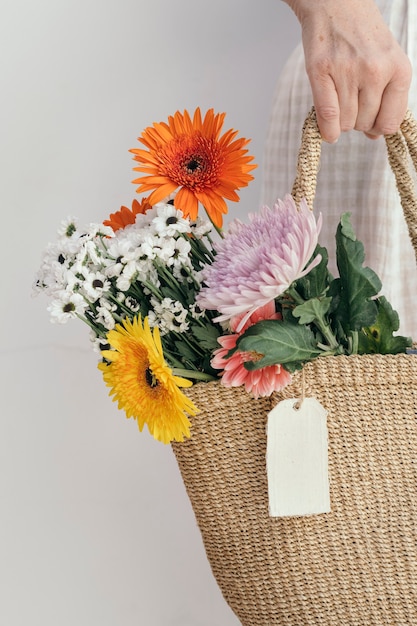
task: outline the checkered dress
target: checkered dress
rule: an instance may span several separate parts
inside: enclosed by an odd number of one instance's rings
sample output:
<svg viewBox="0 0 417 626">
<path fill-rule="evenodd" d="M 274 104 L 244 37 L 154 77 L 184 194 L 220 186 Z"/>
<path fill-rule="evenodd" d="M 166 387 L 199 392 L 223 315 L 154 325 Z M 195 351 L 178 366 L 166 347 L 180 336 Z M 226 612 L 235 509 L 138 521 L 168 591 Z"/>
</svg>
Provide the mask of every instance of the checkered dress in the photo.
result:
<svg viewBox="0 0 417 626">
<path fill-rule="evenodd" d="M 372 141 L 359 132 L 353 131 L 342 135 L 336 145 L 323 144 L 320 170 L 315 201 L 315 212 L 323 212 L 324 222 L 319 242 L 328 248 L 330 258 L 334 261 L 335 253 L 334 237 L 341 212 L 350 211 L 357 236 L 365 244 L 366 264 L 376 271 L 383 283 L 383 293 L 399 313 L 401 322 L 400 331 L 417 341 L 417 272 L 415 256 L 410 242 L 393 176 L 388 164 L 384 139 Z M 277 197 L 282 197 L 291 190 L 294 177 L 301 130 L 305 118 L 312 105 L 312 98 L 308 80 L 305 72 L 303 51 L 300 44 L 290 57 L 279 79 L 274 98 L 264 158 L 262 193 L 262 202 L 271 205 Z M 413 84 L 410 93 L 409 107 L 417 114 L 417 0 L 378 0 L 378 5 L 391 30 L 407 53 L 414 67 Z M 333 263 L 331 271 L 338 273 Z"/>
</svg>

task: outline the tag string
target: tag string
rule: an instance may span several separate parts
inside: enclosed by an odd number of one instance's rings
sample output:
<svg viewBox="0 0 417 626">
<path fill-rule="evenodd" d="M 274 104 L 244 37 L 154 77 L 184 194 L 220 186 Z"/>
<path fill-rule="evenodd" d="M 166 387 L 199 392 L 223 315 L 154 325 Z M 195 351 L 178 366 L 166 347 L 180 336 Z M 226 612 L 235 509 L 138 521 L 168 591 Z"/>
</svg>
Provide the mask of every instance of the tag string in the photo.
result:
<svg viewBox="0 0 417 626">
<path fill-rule="evenodd" d="M 301 407 L 304 401 L 305 397 L 305 372 L 303 367 L 301 374 L 301 397 L 294 405 L 294 409 L 298 411 Z"/>
</svg>

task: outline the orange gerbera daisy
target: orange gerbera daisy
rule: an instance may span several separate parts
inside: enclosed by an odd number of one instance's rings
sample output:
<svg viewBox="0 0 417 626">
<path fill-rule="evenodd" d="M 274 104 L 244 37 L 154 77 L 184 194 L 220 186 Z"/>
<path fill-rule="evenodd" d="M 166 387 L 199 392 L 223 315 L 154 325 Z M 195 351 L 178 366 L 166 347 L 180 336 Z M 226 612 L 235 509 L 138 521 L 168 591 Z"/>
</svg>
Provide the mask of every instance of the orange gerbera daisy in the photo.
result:
<svg viewBox="0 0 417 626">
<path fill-rule="evenodd" d="M 137 191 L 141 193 L 153 190 L 149 197 L 149 202 L 153 205 L 180 188 L 174 199 L 174 205 L 193 220 L 197 218 L 199 202 L 203 205 L 213 223 L 218 227 L 222 226 L 222 215 L 227 213 L 227 205 L 225 199 L 235 201 L 239 200 L 236 190 L 247 185 L 254 177 L 248 173 L 257 166 L 251 163 L 253 157 L 248 155 L 245 147 L 250 141 L 244 138 L 236 139 L 237 131 L 231 129 L 220 136 L 225 114 L 214 114 L 213 109 L 209 109 L 202 120 L 200 109 L 197 107 L 192 120 L 186 109 L 182 115 L 179 111 L 168 118 L 168 123 L 155 123 L 150 127 L 146 128 L 138 139 L 147 149 L 130 149 L 135 158 L 141 165 L 133 170 L 146 174 L 132 181 L 139 184 Z"/>
<path fill-rule="evenodd" d="M 120 210 L 111 214 L 109 219 L 103 222 L 104 226 L 109 226 L 116 232 L 117 230 L 122 229 L 129 224 L 135 224 L 136 214 L 144 214 L 151 206 L 146 197 L 139 202 L 136 198 L 132 201 L 132 210 L 122 205 Z"/>
</svg>

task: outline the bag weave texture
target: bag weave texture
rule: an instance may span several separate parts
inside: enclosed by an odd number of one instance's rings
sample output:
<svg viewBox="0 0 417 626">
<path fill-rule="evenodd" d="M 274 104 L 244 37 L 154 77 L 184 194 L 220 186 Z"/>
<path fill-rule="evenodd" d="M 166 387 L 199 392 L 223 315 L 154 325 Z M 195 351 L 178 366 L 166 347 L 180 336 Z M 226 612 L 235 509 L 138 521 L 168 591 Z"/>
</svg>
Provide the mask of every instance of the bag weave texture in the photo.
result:
<svg viewBox="0 0 417 626">
<path fill-rule="evenodd" d="M 343 626 L 400 626 L 417 625 L 417 355 L 321 356 L 293 375 L 293 382 L 281 392 L 256 400 L 242 388 L 226 388 L 218 382 L 196 384 L 186 392 L 201 410 L 192 420 L 191 439 L 172 445 L 196 518 L 212 570 L 225 599 L 243 626 Z M 266 432 L 267 414 L 281 399 L 316 397 L 328 412 L 331 513 L 305 517 L 273 518 L 269 516 L 266 465 Z M 400 196 L 409 195 L 407 221 L 415 222 L 409 180 L 403 193 L 399 186 Z M 392 142 L 403 144 L 396 135 Z"/>
</svg>

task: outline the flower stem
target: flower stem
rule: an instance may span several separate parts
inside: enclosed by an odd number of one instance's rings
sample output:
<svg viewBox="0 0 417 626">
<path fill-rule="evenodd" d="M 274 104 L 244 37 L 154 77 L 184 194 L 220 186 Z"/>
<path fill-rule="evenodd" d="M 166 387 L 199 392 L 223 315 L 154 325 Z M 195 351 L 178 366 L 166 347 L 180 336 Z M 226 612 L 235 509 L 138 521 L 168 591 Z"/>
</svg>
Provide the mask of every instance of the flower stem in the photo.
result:
<svg viewBox="0 0 417 626">
<path fill-rule="evenodd" d="M 317 317 L 314 321 L 321 333 L 326 340 L 330 349 L 335 351 L 339 348 L 339 344 L 330 327 L 325 321 L 318 318 Z"/>
<path fill-rule="evenodd" d="M 213 221 L 208 211 L 205 209 L 208 217 L 214 228 L 222 239 L 224 238 L 224 236 L 222 228 L 216 225 Z"/>
<path fill-rule="evenodd" d="M 356 354 L 358 353 L 359 341 L 359 336 L 358 331 L 351 331 L 351 333 L 349 339 L 349 354 Z"/>
<path fill-rule="evenodd" d="M 313 319 L 312 322 L 317 328 L 320 332 L 327 343 L 330 350 L 337 354 L 341 349 L 340 345 L 329 324 L 323 315 Z M 293 283 L 287 291 L 287 292 L 298 306 L 307 302 L 307 301 L 302 298 L 298 292 Z"/>
<path fill-rule="evenodd" d="M 178 368 L 173 368 L 172 371 L 174 375 L 189 379 L 193 379 L 203 381 L 207 381 L 205 382 L 216 380 L 216 377 L 206 373 L 199 371 L 195 370 L 190 370 Z"/>
</svg>

